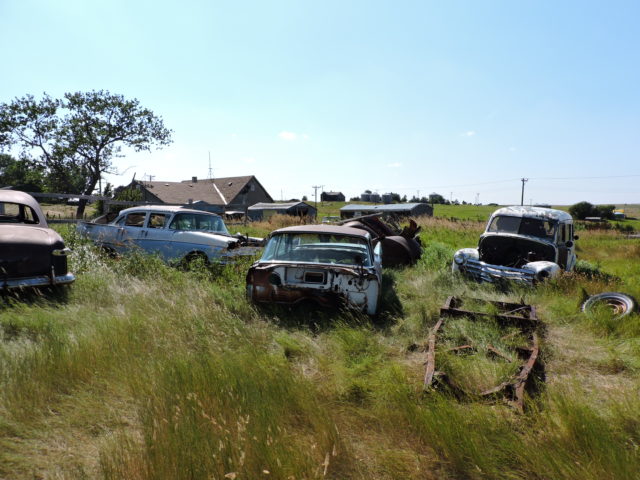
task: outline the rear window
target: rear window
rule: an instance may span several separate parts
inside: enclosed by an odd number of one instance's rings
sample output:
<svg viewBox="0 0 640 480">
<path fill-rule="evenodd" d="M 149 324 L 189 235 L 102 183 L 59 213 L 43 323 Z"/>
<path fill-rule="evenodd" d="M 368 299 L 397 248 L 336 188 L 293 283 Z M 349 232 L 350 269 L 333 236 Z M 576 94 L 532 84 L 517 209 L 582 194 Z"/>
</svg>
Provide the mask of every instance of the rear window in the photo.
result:
<svg viewBox="0 0 640 480">
<path fill-rule="evenodd" d="M 0 223 L 29 224 L 38 224 L 39 220 L 34 210 L 30 207 L 26 205 L 8 202 L 0 202 Z"/>
<path fill-rule="evenodd" d="M 316 233 L 301 233 L 289 234 L 285 233 L 272 236 L 266 247 L 261 261 L 275 261 L 332 264 L 371 266 L 371 256 L 368 242 L 362 238 L 343 235 Z"/>
</svg>

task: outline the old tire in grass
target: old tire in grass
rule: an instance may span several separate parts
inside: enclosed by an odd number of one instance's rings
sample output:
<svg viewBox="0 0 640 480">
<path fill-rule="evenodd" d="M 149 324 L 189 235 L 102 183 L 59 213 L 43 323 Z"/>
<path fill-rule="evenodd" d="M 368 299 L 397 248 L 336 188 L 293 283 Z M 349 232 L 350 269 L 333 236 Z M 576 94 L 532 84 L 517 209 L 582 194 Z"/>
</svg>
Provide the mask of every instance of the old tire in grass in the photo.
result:
<svg viewBox="0 0 640 480">
<path fill-rule="evenodd" d="M 634 298 L 629 295 L 617 292 L 606 292 L 590 296 L 582 305 L 581 310 L 586 313 L 591 311 L 598 306 L 603 305 L 611 309 L 616 319 L 617 318 L 621 318 L 631 314 L 636 310 L 637 304 Z"/>
</svg>

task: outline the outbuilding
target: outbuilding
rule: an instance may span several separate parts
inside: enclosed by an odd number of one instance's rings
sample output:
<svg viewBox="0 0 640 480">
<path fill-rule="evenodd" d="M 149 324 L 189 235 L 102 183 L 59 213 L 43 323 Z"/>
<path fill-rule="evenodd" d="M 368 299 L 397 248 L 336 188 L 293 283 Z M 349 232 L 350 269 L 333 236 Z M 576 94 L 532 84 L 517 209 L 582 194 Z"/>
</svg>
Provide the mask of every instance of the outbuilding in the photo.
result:
<svg viewBox="0 0 640 480">
<path fill-rule="evenodd" d="M 400 204 L 377 205 L 350 204 L 340 208 L 340 215 L 343 219 L 378 213 L 383 213 L 398 216 L 433 216 L 433 207 L 426 203 L 398 203 Z"/>
<path fill-rule="evenodd" d="M 248 208 L 248 215 L 250 220 L 265 220 L 275 214 L 296 216 L 303 217 L 315 218 L 317 213 L 317 209 L 305 202 L 285 202 L 281 203 L 258 203 L 253 205 Z"/>
</svg>

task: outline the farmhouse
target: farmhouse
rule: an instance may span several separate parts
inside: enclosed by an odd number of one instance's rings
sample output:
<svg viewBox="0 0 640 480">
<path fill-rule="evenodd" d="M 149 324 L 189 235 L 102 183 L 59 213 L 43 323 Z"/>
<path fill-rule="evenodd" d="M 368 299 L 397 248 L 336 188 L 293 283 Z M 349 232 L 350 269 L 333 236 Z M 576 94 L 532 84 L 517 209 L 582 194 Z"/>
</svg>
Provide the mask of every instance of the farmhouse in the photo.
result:
<svg viewBox="0 0 640 480">
<path fill-rule="evenodd" d="M 219 213 L 229 210 L 243 211 L 251 205 L 261 202 L 274 202 L 266 190 L 254 176 L 241 176 L 210 179 L 198 179 L 197 177 L 179 182 L 155 181 L 134 181 L 126 188 L 132 188 L 142 193 L 142 200 L 146 202 L 173 205 L 188 205 L 189 207 Z"/>
<path fill-rule="evenodd" d="M 335 201 L 336 202 L 344 202 L 345 200 L 345 195 L 341 192 L 322 192 L 321 195 L 321 201 L 331 202 Z"/>
<path fill-rule="evenodd" d="M 369 214 L 380 213 L 390 214 L 398 216 L 420 216 L 422 215 L 433 216 L 433 207 L 425 203 L 399 203 L 401 204 L 377 205 L 350 204 L 340 208 L 340 214 L 341 218 L 351 218 Z"/>
<path fill-rule="evenodd" d="M 284 203 L 258 203 L 249 207 L 248 210 L 248 215 L 251 220 L 261 220 L 266 219 L 275 214 L 298 216 L 307 216 L 312 218 L 316 218 L 317 211 L 314 207 L 304 202 L 288 202 Z"/>
</svg>

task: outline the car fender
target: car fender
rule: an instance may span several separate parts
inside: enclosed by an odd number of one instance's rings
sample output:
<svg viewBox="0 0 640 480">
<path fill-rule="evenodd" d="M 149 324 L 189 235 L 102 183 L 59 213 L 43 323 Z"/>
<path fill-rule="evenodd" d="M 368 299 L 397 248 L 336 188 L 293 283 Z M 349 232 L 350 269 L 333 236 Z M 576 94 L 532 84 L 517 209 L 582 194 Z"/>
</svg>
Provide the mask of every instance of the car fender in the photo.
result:
<svg viewBox="0 0 640 480">
<path fill-rule="evenodd" d="M 561 270 L 560 266 L 554 262 L 546 261 L 536 261 L 534 262 L 530 262 L 525 264 L 522 268 L 530 270 L 534 272 L 537 280 L 543 280 L 547 278 L 552 278 L 558 275 Z"/>
</svg>

